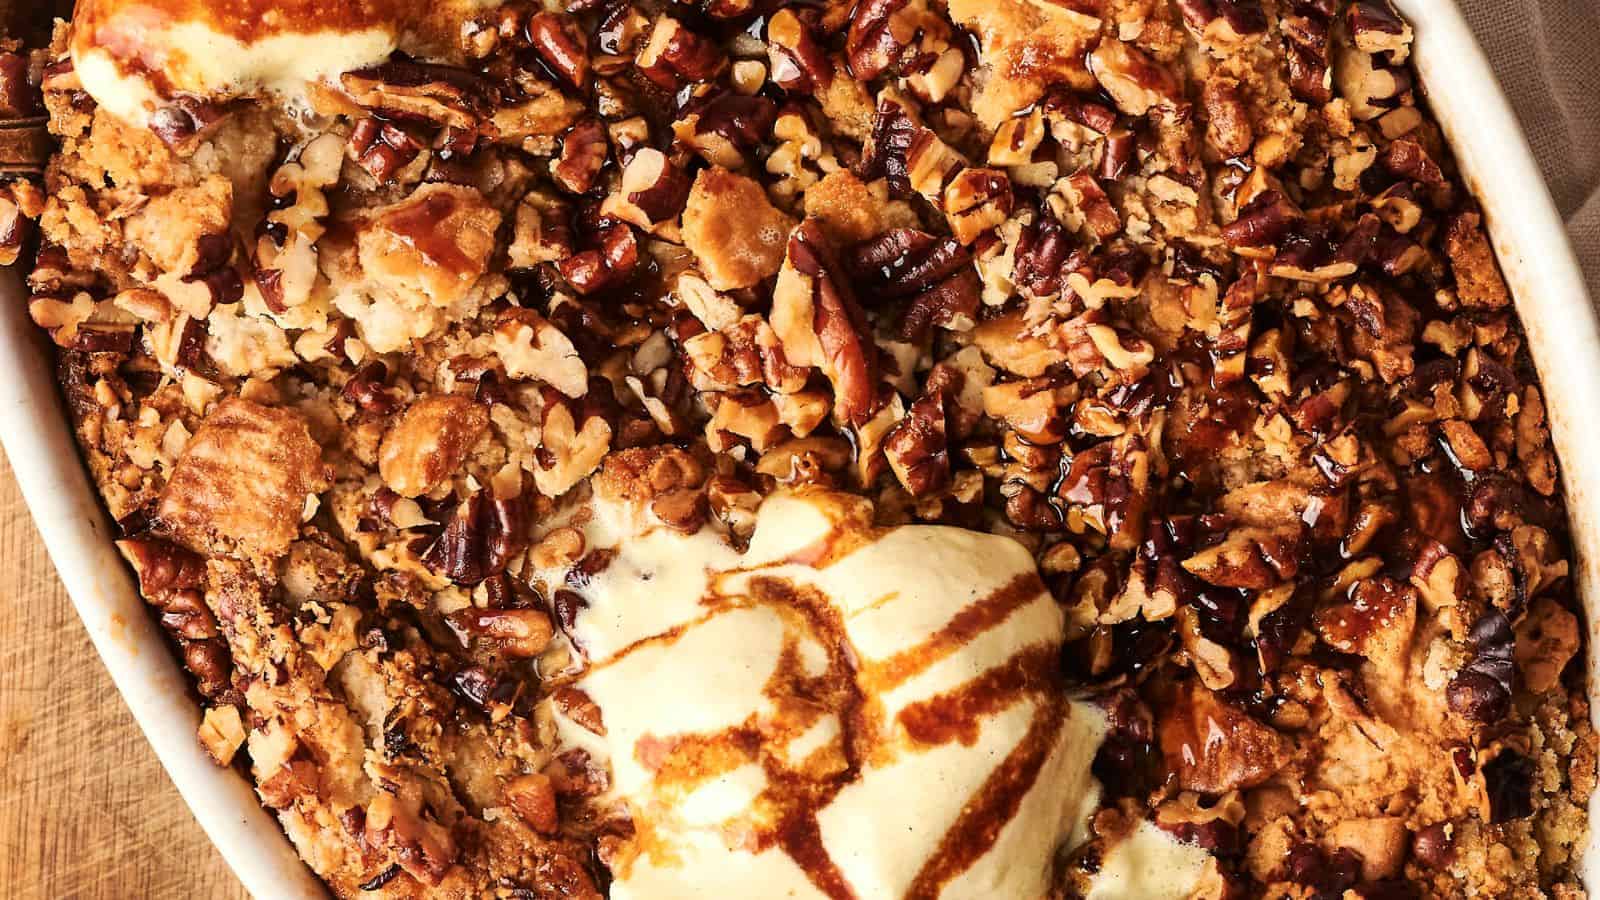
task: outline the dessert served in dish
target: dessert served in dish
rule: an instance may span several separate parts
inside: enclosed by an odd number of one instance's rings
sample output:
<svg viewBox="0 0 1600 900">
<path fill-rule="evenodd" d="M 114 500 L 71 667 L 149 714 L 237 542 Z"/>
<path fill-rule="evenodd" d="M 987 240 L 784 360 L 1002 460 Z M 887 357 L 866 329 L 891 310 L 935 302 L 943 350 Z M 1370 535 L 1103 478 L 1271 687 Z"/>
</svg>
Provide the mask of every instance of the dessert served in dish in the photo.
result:
<svg viewBox="0 0 1600 900">
<path fill-rule="evenodd" d="M 191 673 L 204 710 L 198 736 L 219 764 L 245 771 L 306 862 L 340 897 L 887 898 L 1582 897 L 1576 867 L 1596 768 L 1558 468 L 1507 284 L 1407 61 L 1412 31 L 1383 0 L 878 0 L 528 3 L 268 0 L 81 0 L 46 48 L 11 41 L 0 58 L 0 256 L 27 272 L 30 314 L 58 345 L 60 381 L 83 451 L 143 591 Z"/>
</svg>

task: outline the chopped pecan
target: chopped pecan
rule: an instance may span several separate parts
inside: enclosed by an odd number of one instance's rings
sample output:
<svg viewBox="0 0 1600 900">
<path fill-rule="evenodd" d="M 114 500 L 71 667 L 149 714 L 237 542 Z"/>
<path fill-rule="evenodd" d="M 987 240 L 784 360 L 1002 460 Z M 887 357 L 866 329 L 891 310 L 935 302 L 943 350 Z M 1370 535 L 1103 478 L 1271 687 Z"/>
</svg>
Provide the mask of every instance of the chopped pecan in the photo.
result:
<svg viewBox="0 0 1600 900">
<path fill-rule="evenodd" d="M 1249 152 L 1255 138 L 1248 111 L 1243 98 L 1242 89 L 1237 81 L 1214 75 L 1205 84 L 1200 98 L 1207 115 L 1207 139 L 1223 157 L 1237 157 Z"/>
<path fill-rule="evenodd" d="M 1278 244 L 1289 232 L 1291 228 L 1301 217 L 1299 211 L 1277 190 L 1267 190 L 1256 195 L 1240 210 L 1235 221 L 1222 228 L 1223 237 L 1231 246 L 1253 248 L 1265 247 Z"/>
<path fill-rule="evenodd" d="M 1012 212 L 1013 198 L 1010 180 L 1002 171 L 994 169 L 964 168 L 950 181 L 943 192 L 943 207 L 953 233 L 962 244 L 971 244 L 982 235 L 1004 223 Z"/>
<path fill-rule="evenodd" d="M 571 211 L 566 203 L 549 194 L 535 190 L 527 193 L 517 207 L 513 237 L 507 252 L 510 266 L 514 268 L 531 268 L 542 263 L 557 262 L 573 255 L 575 251 L 575 241 L 570 222 Z"/>
<path fill-rule="evenodd" d="M 832 82 L 834 72 L 832 60 L 813 32 L 811 22 L 794 9 L 784 8 L 775 12 L 767 19 L 766 36 L 772 81 L 784 90 L 796 93 L 809 94 L 828 88 Z"/>
<path fill-rule="evenodd" d="M 981 287 L 968 250 L 955 238 L 941 238 L 913 229 L 895 229 L 852 249 L 848 261 L 853 274 L 880 295 L 892 298 L 910 298 L 900 322 L 900 335 L 909 340 L 921 340 L 935 326 L 956 331 L 970 330 L 975 323 L 981 297 Z"/>
<path fill-rule="evenodd" d="M 514 658 L 532 658 L 543 652 L 553 636 L 553 627 L 547 614 L 542 610 L 530 608 L 470 608 L 450 615 L 449 624 L 468 640 L 486 642 L 496 650 Z"/>
<path fill-rule="evenodd" d="M 1431 187 L 1446 185 L 1447 181 L 1441 169 L 1418 141 L 1408 138 L 1403 138 L 1390 142 L 1380 154 L 1380 162 L 1391 173 Z"/>
<path fill-rule="evenodd" d="M 541 10 L 528 19 L 526 30 L 529 42 L 541 61 L 569 87 L 580 90 L 586 87 L 589 74 L 589 57 L 585 33 L 573 16 Z"/>
<path fill-rule="evenodd" d="M 182 152 L 191 150 L 215 130 L 225 116 L 223 108 L 197 97 L 181 96 L 151 113 L 148 125 L 149 129 L 169 147 Z"/>
<path fill-rule="evenodd" d="M 676 219 L 686 205 L 691 188 L 690 179 L 661 152 L 653 148 L 641 148 L 630 159 L 621 176 L 619 195 L 609 199 L 604 209 L 648 231 Z"/>
<path fill-rule="evenodd" d="M 178 644 L 186 666 L 196 678 L 196 688 L 204 698 L 218 699 L 231 688 L 231 660 L 226 642 L 221 638 L 217 623 L 203 596 L 206 567 L 202 558 L 176 545 L 150 536 L 117 541 L 117 547 L 133 568 L 138 579 L 140 591 L 147 602 L 161 612 L 160 623 Z"/>
<path fill-rule="evenodd" d="M 590 240 L 594 246 L 557 261 L 555 265 L 558 272 L 578 293 L 587 295 L 609 290 L 625 282 L 633 276 L 638 265 L 640 252 L 638 239 L 633 230 L 627 223 L 609 219 L 602 222 Z"/>
<path fill-rule="evenodd" d="M 543 834 L 554 834 L 559 826 L 556 794 L 549 776 L 542 773 L 531 773 L 510 779 L 504 784 L 503 791 L 508 805 L 528 826 Z"/>
<path fill-rule="evenodd" d="M 1320 609 L 1313 615 L 1313 626 L 1323 641 L 1341 652 L 1373 657 L 1393 650 L 1396 645 L 1408 640 L 1414 620 L 1417 595 L 1411 587 L 1399 584 L 1387 577 L 1360 580 L 1347 592 L 1348 598 Z"/>
<path fill-rule="evenodd" d="M 1180 0 L 1177 4 L 1186 24 L 1197 32 L 1207 45 L 1215 47 L 1226 47 L 1265 33 L 1267 25 L 1259 0 Z"/>
<path fill-rule="evenodd" d="M 894 195 L 901 196 L 916 192 L 938 205 L 949 182 L 966 164 L 966 160 L 916 117 L 909 103 L 892 91 L 886 89 L 880 97 L 874 115 L 871 134 L 864 147 L 856 173 L 866 180 L 885 177 Z"/>
<path fill-rule="evenodd" d="M 746 169 L 756 156 L 761 144 L 775 136 L 778 108 L 771 99 L 761 96 L 743 96 L 729 92 L 722 92 L 687 104 L 673 124 L 673 132 L 677 138 L 715 166 L 736 170 Z"/>
<path fill-rule="evenodd" d="M 1515 653 L 1516 639 L 1508 618 L 1499 610 L 1491 610 L 1480 618 L 1472 627 L 1470 643 L 1474 656 L 1450 681 L 1447 696 L 1450 708 L 1470 721 L 1491 724 L 1504 718 L 1510 711 L 1516 673 Z"/>
<path fill-rule="evenodd" d="M 535 454 L 537 463 L 534 473 L 535 483 L 540 493 L 550 497 L 559 497 L 571 489 L 596 469 L 611 447 L 613 428 L 605 418 L 580 408 L 552 390 L 547 390 L 544 395 L 540 437 L 541 443 Z"/>
<path fill-rule="evenodd" d="M 606 131 L 602 123 L 595 118 L 586 118 L 573 125 L 562 137 L 560 155 L 549 164 L 553 178 L 563 189 L 575 194 L 584 194 L 591 190 L 607 162 L 610 148 Z"/>
<path fill-rule="evenodd" d="M 573 343 L 560 329 L 534 311 L 526 308 L 516 308 L 504 311 L 493 334 L 493 347 L 504 368 L 506 375 L 514 379 L 537 379 L 550 385 L 569 397 L 581 397 L 586 393 L 588 384 L 588 369 Z"/>
<path fill-rule="evenodd" d="M 1097 241 L 1103 242 L 1110 239 L 1122 230 L 1121 218 L 1094 175 L 1086 169 L 1081 169 L 1064 180 L 1065 194 L 1070 198 L 1077 213 L 1083 220 L 1083 224 Z"/>
<path fill-rule="evenodd" d="M 846 44 L 847 65 L 851 74 L 857 79 L 868 80 L 875 78 L 890 67 L 915 37 L 916 19 L 908 9 L 913 0 L 865 0 L 852 8 Z"/>
<path fill-rule="evenodd" d="M 459 856 L 459 849 L 446 827 L 423 816 L 419 804 L 380 791 L 366 808 L 362 841 L 365 846 L 390 852 L 401 868 L 423 884 L 438 885 Z"/>
<path fill-rule="evenodd" d="M 1138 546 L 1143 536 L 1150 472 L 1149 452 L 1139 436 L 1130 434 L 1096 444 L 1072 456 L 1066 472 L 1056 486 L 1056 493 L 1068 508 L 1068 527 L 1080 533 L 1088 526 L 1105 535 L 1114 549 L 1130 550 Z"/>
<path fill-rule="evenodd" d="M 1251 787 L 1266 781 L 1289 761 L 1289 749 L 1283 736 L 1196 682 L 1182 683 L 1157 719 L 1160 746 L 1169 770 L 1175 774 L 1179 788 L 1214 794 Z"/>
<path fill-rule="evenodd" d="M 1357 48 L 1366 53 L 1389 53 L 1391 63 L 1404 63 L 1413 36 L 1411 27 L 1401 19 L 1387 0 L 1359 0 L 1347 8 L 1346 15 L 1352 38 Z"/>
<path fill-rule="evenodd" d="M 386 184 L 394 181 L 398 173 L 419 156 L 423 148 L 420 142 L 394 123 L 369 116 L 360 120 L 352 131 L 349 141 L 350 150 L 359 164 L 380 183 Z"/>
<path fill-rule="evenodd" d="M 848 271 L 839 263 L 836 252 L 815 220 L 806 220 L 793 231 L 774 295 L 771 322 L 790 364 L 819 367 L 834 385 L 836 411 L 846 423 L 861 426 L 877 411 L 878 351 L 864 312 L 855 298 Z"/>
<path fill-rule="evenodd" d="M 913 497 L 924 497 L 944 489 L 950 483 L 950 465 L 946 427 L 946 400 L 941 392 L 933 391 L 925 394 L 912 404 L 906 415 L 890 432 L 884 443 L 884 452 L 891 468 L 900 482 Z"/>
<path fill-rule="evenodd" d="M 1182 98 L 1180 88 L 1172 72 L 1135 47 L 1120 40 L 1107 37 L 1087 56 L 1087 63 L 1090 71 L 1123 113 L 1133 116 L 1142 116 L 1154 108 L 1175 106 Z"/>
<path fill-rule="evenodd" d="M 421 561 L 431 571 L 458 584 L 474 585 L 503 571 L 513 557 L 526 546 L 524 503 L 516 498 L 502 499 L 478 490 L 460 502 L 449 515 L 443 531 L 421 554 Z"/>
<path fill-rule="evenodd" d="M 1402 96 L 1411 90 L 1412 82 L 1408 70 L 1383 66 L 1372 54 L 1363 52 L 1352 46 L 1345 46 L 1335 56 L 1333 78 L 1340 94 L 1349 105 L 1350 113 L 1356 119 L 1366 121 L 1374 119 L 1400 104 Z"/>
<path fill-rule="evenodd" d="M 1291 90 L 1298 99 L 1317 104 L 1325 104 L 1332 99 L 1331 62 L 1329 37 L 1331 11 L 1318 9 L 1315 3 L 1297 4 L 1292 14 L 1284 15 L 1280 20 L 1279 26 L 1284 38 L 1287 69 Z"/>
<path fill-rule="evenodd" d="M 235 755 L 245 742 L 246 734 L 238 708 L 231 706 L 209 707 L 205 710 L 198 734 L 201 744 L 218 766 L 226 767 L 230 765 Z"/>
<path fill-rule="evenodd" d="M 643 75 L 666 90 L 676 90 L 687 82 L 701 82 L 713 79 L 727 63 L 726 57 L 716 43 L 690 30 L 677 20 L 669 16 L 662 16 L 657 19 L 647 40 L 635 59 L 635 64 Z"/>
<path fill-rule="evenodd" d="M 1182 563 L 1186 570 L 1209 583 L 1227 587 L 1261 590 L 1292 579 L 1298 572 L 1299 535 L 1258 528 L 1243 528 L 1231 531 L 1223 542 L 1194 554 Z"/>
<path fill-rule="evenodd" d="M 487 111 L 489 91 L 487 86 L 477 75 L 463 68 L 396 59 L 375 66 L 349 71 L 340 76 L 341 83 L 355 102 L 367 109 L 421 118 L 460 129 L 473 129 Z"/>
</svg>

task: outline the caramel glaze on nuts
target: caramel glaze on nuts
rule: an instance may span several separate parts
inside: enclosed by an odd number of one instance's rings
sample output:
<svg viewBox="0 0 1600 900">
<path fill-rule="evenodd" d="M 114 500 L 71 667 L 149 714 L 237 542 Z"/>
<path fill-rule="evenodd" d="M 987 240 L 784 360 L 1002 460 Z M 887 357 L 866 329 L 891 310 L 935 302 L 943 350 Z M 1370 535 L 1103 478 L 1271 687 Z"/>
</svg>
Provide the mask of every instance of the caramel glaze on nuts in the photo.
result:
<svg viewBox="0 0 1600 900">
<path fill-rule="evenodd" d="M 1106 711 L 1108 732 L 1093 768 L 1105 791 L 1089 840 L 1061 866 L 1058 895 L 1078 897 L 1132 823 L 1145 820 L 1210 854 L 1204 896 L 1572 896 L 1595 766 L 1561 485 L 1542 392 L 1485 224 L 1409 68 L 1411 28 L 1385 0 L 1174 1 L 889 0 L 812 4 L 603 2 L 403 5 L 94 0 L 48 44 L 0 41 L 0 259 L 28 275 L 28 313 L 58 347 L 60 380 L 86 458 L 150 604 L 209 706 L 200 738 L 220 761 L 243 753 L 267 803 L 339 896 L 601 896 L 616 836 L 588 804 L 607 789 L 607 766 L 555 741 L 552 710 L 599 732 L 602 711 L 573 686 L 578 588 L 613 564 L 571 519 L 597 471 L 667 528 L 748 540 L 761 499 L 779 488 L 818 483 L 868 496 L 882 525 L 922 521 L 1009 533 L 1031 550 L 1069 625 L 1059 678 Z M 122 124 L 89 94 L 68 50 L 153 11 L 248 42 L 313 26 L 392 31 L 398 52 L 308 88 L 288 116 L 274 97 L 163 96 L 142 126 Z M 572 572 L 561 585 L 537 580 L 557 559 Z"/>
</svg>

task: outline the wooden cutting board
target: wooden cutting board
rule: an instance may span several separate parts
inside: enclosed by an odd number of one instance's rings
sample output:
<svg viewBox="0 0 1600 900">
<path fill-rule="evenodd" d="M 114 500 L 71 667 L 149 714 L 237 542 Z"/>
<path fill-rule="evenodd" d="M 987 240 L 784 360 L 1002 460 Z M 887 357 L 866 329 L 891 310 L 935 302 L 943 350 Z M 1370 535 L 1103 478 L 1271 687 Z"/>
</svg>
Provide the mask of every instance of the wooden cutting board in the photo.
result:
<svg viewBox="0 0 1600 900">
<path fill-rule="evenodd" d="M 157 761 L 99 661 L 57 577 L 20 495 L 8 464 L 0 454 L 0 886 L 0 894 L 11 900 L 124 900 L 135 899 L 231 900 L 248 896 L 204 835 Z"/>
</svg>

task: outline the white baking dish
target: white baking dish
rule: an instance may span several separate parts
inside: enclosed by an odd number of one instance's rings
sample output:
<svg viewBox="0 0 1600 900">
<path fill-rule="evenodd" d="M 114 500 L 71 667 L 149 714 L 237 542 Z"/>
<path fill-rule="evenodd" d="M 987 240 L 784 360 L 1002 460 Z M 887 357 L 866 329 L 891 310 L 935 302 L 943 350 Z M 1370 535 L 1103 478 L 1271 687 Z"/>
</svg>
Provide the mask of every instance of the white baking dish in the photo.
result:
<svg viewBox="0 0 1600 900">
<path fill-rule="evenodd" d="M 195 816 L 249 891 L 261 898 L 325 897 L 325 889 L 301 862 L 244 777 L 213 765 L 194 737 L 200 716 L 184 675 L 135 590 L 132 578 L 112 545 L 113 530 L 80 463 L 52 375 L 49 348 L 28 319 L 23 293 L 14 272 L 0 274 L 0 438 L 51 556 L 94 643 L 133 714 Z M 1565 232 L 1518 125 L 1470 31 L 1450 0 L 1395 0 L 1416 29 L 1415 58 L 1434 110 L 1451 139 L 1463 170 L 1480 197 L 1500 259 L 1514 291 L 1545 390 L 1554 440 L 1562 463 L 1576 549 L 1575 577 L 1587 612 L 1590 671 L 1600 666 L 1600 451 L 1600 414 L 1591 405 L 1600 401 L 1600 329 Z M 1600 854 L 1593 834 L 1583 876 L 1590 889 L 1600 885 Z"/>
</svg>

